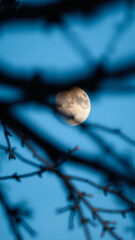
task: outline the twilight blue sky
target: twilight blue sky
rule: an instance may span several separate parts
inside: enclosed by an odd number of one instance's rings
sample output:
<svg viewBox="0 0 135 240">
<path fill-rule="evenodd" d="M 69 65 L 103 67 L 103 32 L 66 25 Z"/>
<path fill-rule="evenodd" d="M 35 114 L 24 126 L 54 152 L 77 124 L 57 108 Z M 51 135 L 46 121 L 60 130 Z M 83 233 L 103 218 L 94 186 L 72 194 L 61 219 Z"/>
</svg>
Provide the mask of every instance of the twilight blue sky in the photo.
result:
<svg viewBox="0 0 135 240">
<path fill-rule="evenodd" d="M 87 59 L 91 64 L 91 69 L 103 57 L 110 40 L 114 36 L 116 25 L 124 19 L 126 7 L 124 3 L 113 7 L 106 7 L 95 17 L 86 19 L 80 15 L 70 16 L 64 16 L 69 30 L 56 26 L 46 27 L 42 20 L 27 23 L 21 22 L 12 22 L 0 25 L 0 67 L 12 75 L 23 76 L 33 76 L 37 70 L 41 70 L 44 77 L 57 76 L 57 81 L 62 81 L 65 76 L 64 81 L 68 81 L 68 77 L 72 75 L 77 76 L 90 70 L 87 65 Z M 64 240 L 80 240 L 85 239 L 83 228 L 78 223 L 78 219 L 75 218 L 75 226 L 73 230 L 68 230 L 68 212 L 58 215 L 55 209 L 68 205 L 65 192 L 61 183 L 53 174 L 45 173 L 42 178 L 36 177 L 25 179 L 20 183 L 11 180 L 3 183 L 12 203 L 25 202 L 27 206 L 34 210 L 34 216 L 28 221 L 37 232 L 35 239 L 42 240 Z M 35 105 L 33 102 L 28 104 L 19 106 L 13 109 L 15 115 L 41 134 L 48 136 L 48 141 L 54 141 L 66 151 L 78 145 L 81 149 L 75 154 L 85 154 L 86 158 L 90 154 L 103 154 L 96 144 L 85 134 L 81 131 L 79 127 L 71 127 L 60 121 L 51 110 L 47 109 L 43 106 Z M 92 106 L 90 114 L 86 122 L 99 123 L 109 127 L 119 128 L 131 138 L 135 139 L 135 97 L 133 94 L 121 95 L 102 92 L 98 97 L 87 92 L 90 98 Z M 122 60 L 132 59 L 135 53 L 135 21 L 133 21 L 119 39 L 112 55 L 108 55 L 107 67 L 119 67 Z M 0 175 L 4 176 L 10 174 L 17 172 L 20 174 L 35 170 L 16 159 L 15 161 L 9 161 L 7 155 L 0 149 L 0 158 L 2 159 L 0 167 Z M 91 201 L 95 206 L 99 206 L 111 208 L 121 208 L 112 196 L 106 197 L 99 191 L 85 184 L 75 183 L 79 188 L 95 195 Z M 120 153 L 133 157 L 135 153 L 135 148 L 117 137 L 98 130 L 110 144 Z M 100 183 L 103 179 L 94 172 L 68 164 L 64 168 L 66 172 L 73 175 L 86 177 Z M 0 229 L 2 229 L 1 240 L 14 240 L 14 236 L 10 230 L 3 211 L 0 205 Z M 131 222 L 129 216 L 125 219 L 120 216 L 103 214 L 104 218 L 118 221 L 117 232 L 124 238 L 125 232 L 124 226 L 130 226 Z M 21 98 L 21 93 L 14 89 L 6 87 L 5 85 L 0 85 L 0 100 L 4 101 Z M 81 52 L 77 51 L 67 37 L 73 32 L 76 34 L 87 50 L 88 55 L 85 60 Z M 18 139 L 13 136 L 11 140 L 12 146 L 16 147 L 16 151 L 22 154 L 28 159 L 35 160 L 27 149 L 21 147 Z M 97 228 L 89 227 L 94 240 L 100 239 L 101 228 L 99 223 Z M 6 146 L 6 143 L 3 132 L 2 127 L 0 127 L 0 143 Z M 25 240 L 29 240 L 33 239 L 21 228 Z M 119 168 L 119 164 L 111 159 L 113 167 Z M 111 240 L 112 238 L 106 232 L 104 240 Z M 134 239 L 131 233 L 126 234 L 130 240 Z M 88 217 L 90 212 L 85 211 Z"/>
</svg>

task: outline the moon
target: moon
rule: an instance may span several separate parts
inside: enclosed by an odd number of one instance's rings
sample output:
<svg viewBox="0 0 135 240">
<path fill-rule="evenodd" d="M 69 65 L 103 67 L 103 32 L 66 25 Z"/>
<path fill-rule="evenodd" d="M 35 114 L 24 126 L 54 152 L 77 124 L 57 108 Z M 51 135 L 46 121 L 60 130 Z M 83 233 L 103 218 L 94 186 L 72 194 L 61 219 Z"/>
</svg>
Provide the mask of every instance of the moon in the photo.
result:
<svg viewBox="0 0 135 240">
<path fill-rule="evenodd" d="M 91 108 L 91 103 L 89 98 L 85 91 L 78 87 L 74 87 L 67 91 L 57 92 L 55 103 L 56 101 L 56 108 L 58 112 L 61 116 L 65 122 L 71 126 L 75 126 L 80 124 L 86 120 L 89 115 Z"/>
</svg>

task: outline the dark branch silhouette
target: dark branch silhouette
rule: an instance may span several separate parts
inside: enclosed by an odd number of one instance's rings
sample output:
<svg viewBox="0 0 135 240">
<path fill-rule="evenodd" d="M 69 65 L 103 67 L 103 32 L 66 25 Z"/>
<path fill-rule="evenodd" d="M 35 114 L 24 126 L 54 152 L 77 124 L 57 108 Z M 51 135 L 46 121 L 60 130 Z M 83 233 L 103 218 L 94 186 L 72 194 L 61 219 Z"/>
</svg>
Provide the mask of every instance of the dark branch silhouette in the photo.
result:
<svg viewBox="0 0 135 240">
<path fill-rule="evenodd" d="M 99 8 L 103 7 L 107 5 L 113 4 L 118 2 L 118 0 L 92 0 L 91 2 L 84 0 L 74 0 L 74 2 L 70 0 L 66 0 L 62 1 L 59 1 L 55 3 L 47 3 L 41 5 L 43 6 L 23 6 L 19 9 L 16 9 L 16 1 L 12 1 L 14 7 L 10 8 L 8 14 L 5 15 L 0 18 L 1 22 L 15 20 L 19 20 L 17 19 L 24 20 L 22 19 L 28 20 L 32 20 L 30 19 L 36 20 L 40 18 L 42 18 L 47 21 L 46 22 L 50 24 L 54 23 L 61 24 L 63 23 L 63 18 L 62 18 L 64 14 L 73 13 L 80 13 L 85 15 L 88 16 L 88 14 L 95 15 L 95 13 L 99 11 Z M 1 8 L 8 7 L 8 4 L 11 2 L 6 0 L 7 4 L 3 2 L 6 2 L 3 0 L 1 4 Z M 133 1 L 131 0 L 124 0 L 124 2 L 129 4 L 129 6 L 133 7 Z"/>
<path fill-rule="evenodd" d="M 25 218 L 32 216 L 30 210 L 24 209 L 24 206 L 19 205 L 13 206 L 8 202 L 7 197 L 0 187 L 0 202 L 1 202 L 6 214 L 8 220 L 11 228 L 13 232 L 14 233 L 17 240 L 21 240 L 24 238 L 19 230 L 19 226 L 22 225 L 25 229 L 28 232 L 32 235 L 34 236 L 35 235 L 35 231 L 29 226 L 25 220 Z"/>
<path fill-rule="evenodd" d="M 79 0 L 68 0 L 45 4 L 36 6 L 32 5 L 20 5 L 18 0 L 2 0 L 0 3 L 0 27 L 5 23 L 13 22 L 36 21 L 42 19 L 44 22 L 44 31 L 50 28 L 54 25 L 61 27 L 64 37 L 80 55 L 85 63 L 86 71 L 82 74 L 74 76 L 72 74 L 69 78 L 70 81 L 65 84 L 66 74 L 60 84 L 57 81 L 58 73 L 47 78 L 42 76 L 42 71 L 35 71 L 32 78 L 19 76 L 16 77 L 8 73 L 6 64 L 0 67 L 0 87 L 2 85 L 21 90 L 22 95 L 18 100 L 0 101 L 0 118 L 7 145 L 0 144 L 0 149 L 11 158 L 26 164 L 33 169 L 29 172 L 21 173 L 17 172 L 0 176 L 0 201 L 8 220 L 10 226 L 17 240 L 24 240 L 19 228 L 23 226 L 27 232 L 34 236 L 35 232 L 27 223 L 24 219 L 31 216 L 31 212 L 23 206 L 19 205 L 12 206 L 4 190 L 2 183 L 14 180 L 20 183 L 24 180 L 35 176 L 42 177 L 47 171 L 55 175 L 61 180 L 68 195 L 68 205 L 57 210 L 58 214 L 66 211 L 70 211 L 69 220 L 69 228 L 74 228 L 74 218 L 77 216 L 85 234 L 87 240 L 92 240 L 93 238 L 90 231 L 92 226 L 96 227 L 98 222 L 102 227 L 101 238 L 108 232 L 114 239 L 123 240 L 117 233 L 116 226 L 119 226 L 118 222 L 107 219 L 105 214 L 120 214 L 124 218 L 129 212 L 134 220 L 135 203 L 130 193 L 135 190 L 135 184 L 134 165 L 129 156 L 125 156 L 124 151 L 121 155 L 109 142 L 104 139 L 103 134 L 107 133 L 121 139 L 131 146 L 135 148 L 135 140 L 123 132 L 120 127 L 113 128 L 94 123 L 83 123 L 77 127 L 81 133 L 86 134 L 97 146 L 101 153 L 97 155 L 80 156 L 79 151 L 80 145 L 64 152 L 62 145 L 58 145 L 56 140 L 48 140 L 48 136 L 41 134 L 18 118 L 13 111 L 13 107 L 17 105 L 32 103 L 41 105 L 48 109 L 52 109 L 52 114 L 56 114 L 59 119 L 64 118 L 74 118 L 74 116 L 67 116 L 57 111 L 57 107 L 55 101 L 50 103 L 50 97 L 55 97 L 57 92 L 69 89 L 75 85 L 84 89 L 89 93 L 98 97 L 102 93 L 110 93 L 117 94 L 121 97 L 122 94 L 135 94 L 135 82 L 130 80 L 134 78 L 135 74 L 135 62 L 133 57 L 123 59 L 114 67 L 108 64 L 108 56 L 113 53 L 124 32 L 125 34 L 133 21 L 133 16 L 134 0 L 124 0 L 126 8 L 124 18 L 120 23 L 116 24 L 114 34 L 108 44 L 102 57 L 98 63 L 93 58 L 92 51 L 89 53 L 86 47 L 77 34 L 69 29 L 68 25 L 63 17 L 70 14 L 77 14 L 81 16 L 86 20 L 95 17 L 96 19 L 104 7 L 114 6 L 122 1 L 118 0 L 97 0 L 93 1 Z M 97 207 L 91 202 L 94 195 L 90 191 L 84 192 L 73 184 L 78 181 L 100 190 L 105 196 L 112 195 L 121 204 L 120 208 L 112 209 Z M 83 167 L 100 174 L 104 183 L 95 183 L 93 180 L 73 175 L 69 175 L 64 172 L 63 167 L 67 163 Z M 27 148 L 31 154 L 31 159 L 27 159 L 14 148 L 12 146 L 12 141 L 10 132 L 21 143 L 22 147 Z M 120 169 L 112 167 L 110 162 L 106 161 L 111 157 L 120 167 Z M 83 209 L 88 209 L 91 214 L 89 218 Z M 43 149 L 43 155 L 39 153 L 38 148 Z M 46 152 L 48 157 L 43 157 Z M 37 161 L 33 161 L 33 156 Z M 77 150 L 78 154 L 75 154 Z"/>
</svg>

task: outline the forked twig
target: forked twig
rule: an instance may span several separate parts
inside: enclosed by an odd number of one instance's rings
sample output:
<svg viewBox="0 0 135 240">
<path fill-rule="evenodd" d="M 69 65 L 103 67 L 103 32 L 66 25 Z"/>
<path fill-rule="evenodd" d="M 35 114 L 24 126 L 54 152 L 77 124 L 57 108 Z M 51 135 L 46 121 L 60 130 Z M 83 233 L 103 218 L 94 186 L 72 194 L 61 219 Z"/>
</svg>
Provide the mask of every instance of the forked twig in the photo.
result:
<svg viewBox="0 0 135 240">
<path fill-rule="evenodd" d="M 11 137 L 12 136 L 9 132 L 6 127 L 6 125 L 2 120 L 2 123 L 4 130 L 5 137 L 7 142 L 9 155 L 9 159 L 15 159 L 15 156 L 13 151 L 11 147 L 11 145 L 9 139 L 9 135 Z"/>
</svg>

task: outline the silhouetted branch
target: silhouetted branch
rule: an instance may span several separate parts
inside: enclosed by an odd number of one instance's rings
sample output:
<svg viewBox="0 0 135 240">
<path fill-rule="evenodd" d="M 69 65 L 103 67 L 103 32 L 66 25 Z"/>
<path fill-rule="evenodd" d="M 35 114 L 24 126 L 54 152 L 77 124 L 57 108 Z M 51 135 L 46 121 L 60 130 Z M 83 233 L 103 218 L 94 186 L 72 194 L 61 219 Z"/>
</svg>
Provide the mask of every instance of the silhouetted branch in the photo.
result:
<svg viewBox="0 0 135 240">
<path fill-rule="evenodd" d="M 4 85 L 14 86 L 15 87 L 21 89 L 24 95 L 24 99 L 22 101 L 28 102 L 29 101 L 36 101 L 40 103 L 45 103 L 45 98 L 46 100 L 48 96 L 52 96 L 60 91 L 63 91 L 72 88 L 74 85 L 74 80 L 78 86 L 92 93 L 97 93 L 101 91 L 109 92 L 110 91 L 114 93 L 117 92 L 121 93 L 125 92 L 134 93 L 135 91 L 135 86 L 131 85 L 129 81 L 128 77 L 133 77 L 135 74 L 135 64 L 134 58 L 131 62 L 130 59 L 128 64 L 122 64 L 122 66 L 116 69 L 108 69 L 103 62 L 95 66 L 92 71 L 85 73 L 85 76 L 75 76 L 77 77 L 70 76 L 70 82 L 64 85 L 64 75 L 63 78 L 63 83 L 57 83 L 57 78 L 51 77 L 50 81 L 45 82 L 39 74 L 30 79 L 25 79 L 21 77 L 17 77 L 7 76 L 0 68 L 0 83 L 4 83 Z M 110 86 L 102 83 L 109 83 L 112 78 L 112 84 Z M 126 80 L 127 84 L 124 84 Z M 57 73 L 54 74 L 57 76 Z M 91 65 L 90 68 L 91 70 Z"/>
<path fill-rule="evenodd" d="M 114 134 L 121 138 L 130 144 L 133 144 L 131 145 L 135 146 L 135 140 L 132 139 L 120 130 L 121 129 L 115 128 L 111 128 L 104 126 L 100 124 L 95 124 L 89 123 L 91 124 L 86 124 L 86 128 L 89 128 L 90 126 L 90 129 L 99 129 L 107 132 L 110 133 Z"/>
<path fill-rule="evenodd" d="M 50 103 L 49 98 L 55 95 L 60 91 L 67 90 L 74 86 L 74 82 L 78 86 L 87 90 L 89 93 L 97 95 L 102 92 L 123 94 L 124 93 L 135 93 L 135 86 L 133 81 L 129 81 L 129 78 L 135 76 L 135 64 L 134 59 L 122 59 L 117 67 L 108 66 L 108 58 L 113 52 L 123 32 L 125 33 L 127 29 L 133 21 L 133 15 L 132 11 L 134 4 L 134 0 L 124 0 L 126 7 L 125 15 L 121 22 L 116 24 L 114 34 L 108 44 L 100 62 L 96 63 L 91 53 L 90 54 L 77 35 L 68 28 L 68 24 L 65 20 L 66 15 L 73 14 L 83 15 L 85 19 L 95 16 L 106 6 L 112 6 L 122 1 L 118 0 L 97 0 L 93 1 L 79 0 L 68 0 L 51 3 L 46 3 L 37 6 L 31 5 L 27 6 L 23 5 L 18 9 L 19 3 L 15 0 L 2 0 L 0 3 L 0 17 L 1 27 L 5 22 L 18 21 L 28 21 L 42 19 L 44 22 L 44 30 L 51 29 L 52 24 L 57 24 L 62 30 L 65 38 L 81 55 L 86 64 L 85 71 L 79 75 L 69 77 L 69 83 L 65 84 L 65 79 L 68 76 L 63 76 L 63 82 L 57 83 L 57 72 L 54 77 L 47 78 L 42 76 L 39 70 L 33 77 L 25 79 L 20 76 L 15 77 L 7 74 L 5 70 L 0 69 L 0 84 L 18 89 L 22 91 L 22 97 L 16 100 L 4 102 L 0 101 L 0 118 L 2 123 L 8 148 L 0 144 L 0 148 L 9 154 L 9 159 L 16 158 L 29 165 L 36 168 L 37 170 L 21 174 L 16 173 L 9 175 L 0 177 L 0 181 L 9 180 L 15 180 L 21 183 L 21 179 L 37 176 L 41 177 L 46 171 L 50 172 L 59 178 L 62 182 L 68 193 L 68 199 L 71 204 L 58 210 L 59 213 L 69 211 L 69 228 L 73 228 L 74 219 L 77 213 L 80 222 L 83 227 L 85 234 L 87 240 L 91 240 L 90 229 L 88 225 L 96 226 L 95 219 L 101 224 L 102 228 L 101 237 L 103 237 L 106 231 L 114 238 L 118 240 L 122 240 L 115 231 L 116 222 L 103 219 L 100 213 L 120 214 L 124 217 L 129 213 L 134 213 L 135 209 L 135 204 L 128 195 L 119 190 L 124 186 L 124 192 L 129 188 L 134 189 L 135 185 L 134 166 L 130 165 L 129 159 L 120 154 L 101 136 L 94 130 L 101 130 L 115 135 L 135 147 L 135 141 L 119 129 L 111 128 L 98 124 L 81 124 L 80 127 L 104 153 L 104 161 L 101 155 L 97 156 L 89 155 L 87 159 L 83 156 L 75 156 L 73 153 L 80 148 L 77 146 L 69 151 L 65 152 L 60 145 L 58 146 L 55 141 L 49 141 L 46 135 L 41 135 L 16 117 L 12 112 L 12 107 L 24 103 L 32 102 L 42 104 L 47 108 L 51 108 L 56 114 L 56 103 Z M 13 232 L 17 240 L 24 240 L 19 230 L 21 224 L 30 234 L 34 235 L 35 231 L 28 225 L 24 218 L 30 216 L 30 212 L 19 206 L 11 207 L 4 192 L 0 188 L 0 200 L 4 209 Z M 102 191 L 105 195 L 112 194 L 117 198 L 128 205 L 128 208 L 110 209 L 105 209 L 101 207 L 96 207 L 91 203 L 90 198 L 95 196 L 88 192 L 83 192 L 73 185 L 72 181 L 78 181 L 86 183 Z M 101 174 L 110 182 L 114 185 L 108 184 L 104 186 L 96 183 L 91 180 L 84 178 L 65 174 L 63 170 L 62 165 L 68 162 L 84 166 Z M 12 147 L 9 138 L 10 134 L 7 129 L 8 127 L 14 132 L 18 139 L 32 154 L 40 163 L 39 164 L 25 158 Z M 106 156 L 112 157 L 119 163 L 122 170 L 112 168 Z M 83 207 L 87 208 L 91 213 L 93 220 L 84 216 Z M 48 154 L 48 158 L 40 155 L 37 150 L 39 146 L 44 152 Z M 74 118 L 74 116 L 68 116 L 68 118 Z"/>
<path fill-rule="evenodd" d="M 97 157 L 89 157 L 89 159 L 82 158 L 74 156 L 73 156 L 69 158 L 69 162 L 73 163 L 78 165 L 85 166 L 88 168 L 93 169 L 99 172 L 99 173 L 103 173 L 104 175 L 108 177 L 109 180 L 115 183 L 117 180 L 117 182 L 121 182 L 126 183 L 133 187 L 135 186 L 135 181 L 134 176 L 130 176 L 127 174 L 123 174 L 117 170 L 115 170 L 108 165 L 109 164 L 103 165 L 102 162 L 102 158 Z"/>
<path fill-rule="evenodd" d="M 19 225 L 22 225 L 30 234 L 34 236 L 35 235 L 35 231 L 28 225 L 24 219 L 26 217 L 30 217 L 31 214 L 30 211 L 26 210 L 23 208 L 19 206 L 12 207 L 7 200 L 7 198 L 5 194 L 2 190 L 2 188 L 0 188 L 0 201 L 4 209 L 8 220 L 11 228 L 17 240 L 23 240 L 23 237 L 19 230 Z"/>
<path fill-rule="evenodd" d="M 19 175 L 16 173 L 12 174 L 14 175 L 8 176 L 0 177 L 0 180 L 4 180 L 13 179 L 19 182 L 20 182 L 22 178 L 26 178 L 31 177 L 36 175 L 41 177 L 43 172 L 49 171 L 49 169 L 47 169 L 44 167 L 43 167 L 38 171 L 36 171 L 29 173 Z"/>
<path fill-rule="evenodd" d="M 25 144 L 28 148 L 33 154 L 33 156 L 37 158 L 40 162 L 44 163 L 45 165 L 51 169 L 52 167 L 50 163 L 44 158 L 38 154 L 34 147 L 31 145 L 33 144 L 31 144 L 27 141 L 25 137 L 18 132 L 14 130 L 17 135 L 18 135 L 21 140 L 23 145 Z"/>
<path fill-rule="evenodd" d="M 15 157 L 12 149 L 10 144 L 9 137 L 10 136 L 11 138 L 12 135 L 8 132 L 10 131 L 7 131 L 5 123 L 2 121 L 2 123 L 4 130 L 5 137 L 7 142 L 9 155 L 9 159 L 15 159 Z"/>
<path fill-rule="evenodd" d="M 76 201 L 77 206 L 77 210 L 80 218 L 80 221 L 84 229 L 85 234 L 87 239 L 90 240 L 91 240 L 91 237 L 88 226 L 87 225 L 89 222 L 90 221 L 86 218 L 85 218 L 81 207 L 79 203 L 79 201 Z"/>
<path fill-rule="evenodd" d="M 109 227 L 108 223 L 105 222 L 97 212 L 93 206 L 82 196 L 81 195 L 78 191 L 74 188 L 75 191 L 83 202 L 91 211 L 94 216 L 95 219 L 96 217 L 101 224 L 102 225 L 104 230 L 108 231 L 114 238 L 118 240 L 122 240 L 122 238 L 120 238 L 113 230 L 115 229 L 113 229 L 110 227 Z"/>
<path fill-rule="evenodd" d="M 110 191 L 110 186 L 103 187 L 88 180 L 70 176 L 62 174 L 59 170 L 55 169 L 53 165 L 50 162 L 48 165 L 48 162 L 36 152 L 35 148 L 29 143 L 27 141 L 21 134 L 18 134 L 17 130 L 15 131 L 19 137 L 32 153 L 34 153 L 34 156 L 46 165 L 47 165 L 47 168 L 43 167 L 38 171 L 33 172 L 25 174 L 19 175 L 16 173 L 11 176 L 0 177 L 0 180 L 13 179 L 20 181 L 21 178 L 31 177 L 36 175 L 41 176 L 41 174 L 47 171 L 50 171 L 54 173 L 63 180 L 67 188 L 70 193 L 72 199 L 79 204 L 79 203 L 76 199 L 81 199 L 84 204 L 91 210 L 92 214 L 96 217 L 103 227 L 103 231 L 102 236 L 105 231 L 109 231 L 109 232 L 115 239 L 120 240 L 121 238 L 114 232 L 114 228 L 110 227 L 109 228 L 109 223 L 105 222 L 102 218 L 98 213 L 98 211 L 103 211 L 103 209 L 98 209 L 92 206 L 85 198 L 86 197 L 91 195 L 83 193 L 82 193 L 78 190 L 74 186 L 70 181 L 70 179 L 72 179 L 86 182 L 98 188 L 103 189 L 105 194 L 108 192 L 114 193 L 123 199 L 131 203 L 129 199 L 128 201 L 122 194 L 122 193 L 111 190 Z M 83 216 L 82 209 L 81 211 L 80 205 L 77 205 L 77 210 L 79 214 L 87 239 L 91 240 L 90 235 L 87 226 L 88 221 Z M 121 212 L 123 215 L 130 211 L 131 211 L 131 207 L 129 211 L 129 209 L 125 210 L 117 210 L 117 213 Z M 71 153 L 78 149 L 78 147 L 73 149 L 68 152 L 68 157 L 71 157 Z M 71 216 L 70 214 L 70 226 L 72 225 L 71 222 L 72 222 L 71 218 L 72 219 L 74 215 L 73 213 Z M 113 211 L 106 209 L 108 210 L 104 210 L 104 212 Z M 23 224 L 27 229 L 26 225 L 23 220 Z M 112 212 L 116 212 L 116 210 Z M 77 194 L 77 198 L 76 197 Z"/>
<path fill-rule="evenodd" d="M 103 190 L 104 194 L 107 196 L 108 193 L 111 193 L 119 197 L 123 200 L 130 204 L 132 207 L 133 205 L 134 207 L 135 203 L 130 200 L 130 199 L 123 195 L 122 191 L 117 191 L 113 189 L 111 189 L 111 185 L 103 186 L 94 182 L 91 180 L 75 176 L 66 175 L 68 176 L 65 176 L 72 180 L 75 180 L 84 182 L 91 185 L 96 188 Z"/>
<path fill-rule="evenodd" d="M 110 213 L 115 213 L 113 214 L 117 213 L 115 214 L 121 214 L 124 218 L 126 215 L 126 213 L 134 212 L 135 210 L 135 208 L 129 208 L 124 210 L 122 209 L 123 210 L 119 209 L 112 209 L 114 210 L 111 209 L 97 208 L 96 209 L 97 212 Z"/>
<path fill-rule="evenodd" d="M 37 6 L 32 5 L 28 6 L 23 6 L 19 9 L 12 8 L 8 10 L 8 15 L 3 15 L 0 17 L 0 21 L 2 22 L 14 20 L 32 20 L 43 19 L 49 24 L 57 24 L 62 25 L 63 23 L 63 15 L 67 14 L 78 13 L 82 14 L 87 17 L 89 15 L 95 15 L 97 11 L 98 12 L 100 8 L 103 8 L 103 6 L 110 5 L 118 2 L 118 0 L 97 0 L 89 2 L 90 1 L 82 0 L 74 0 L 74 2 L 70 0 L 63 0 L 65 1 L 60 1 L 52 3 L 47 3 Z M 124 0 L 125 3 L 129 1 L 130 0 Z"/>
<path fill-rule="evenodd" d="M 33 132 L 33 131 L 18 120 L 10 114 L 6 113 L 6 117 L 8 125 L 12 128 L 13 131 L 23 132 L 24 136 L 28 136 L 29 137 L 39 146 L 48 153 L 51 158 L 52 161 L 56 163 L 60 158 L 65 156 L 66 155 L 64 151 L 61 149 L 57 147 L 53 143 L 49 143 L 45 137 L 43 138 L 37 134 Z M 126 175 L 123 174 L 117 171 L 109 167 L 111 166 L 104 165 L 102 164 L 102 160 L 99 158 L 92 157 L 91 159 L 89 156 L 89 160 L 83 159 L 82 158 L 70 155 L 68 158 L 68 161 L 78 164 L 83 164 L 84 166 L 88 166 L 92 169 L 98 170 L 98 171 L 103 173 L 111 179 L 117 179 L 117 181 L 122 181 L 126 182 L 132 186 L 135 186 L 135 180 L 132 176 Z"/>
<path fill-rule="evenodd" d="M 75 202 L 76 197 L 75 197 L 77 194 L 77 199 L 79 198 L 87 207 L 91 212 L 95 219 L 96 218 L 98 220 L 103 227 L 104 231 L 108 231 L 112 237 L 113 237 L 118 240 L 122 240 L 113 230 L 115 229 L 110 227 L 109 226 L 109 222 L 104 221 L 101 216 L 100 216 L 96 210 L 92 205 L 93 204 L 90 204 L 80 192 L 81 191 L 78 191 L 76 187 L 72 184 L 71 183 L 67 177 L 65 175 L 64 179 L 63 176 L 61 176 L 63 179 L 65 183 L 69 189 L 69 190 L 71 193 L 72 198 Z"/>
<path fill-rule="evenodd" d="M 15 149 L 12 149 L 12 150 L 14 153 L 15 157 L 16 157 L 21 161 L 31 166 L 35 167 L 39 169 L 43 167 L 41 164 L 38 164 L 34 162 L 24 158 L 23 156 L 15 151 Z M 0 150 L 1 148 L 4 152 L 5 150 L 5 153 L 7 153 L 7 149 L 8 150 L 6 146 L 5 148 L 5 146 L 0 144 Z"/>
<path fill-rule="evenodd" d="M 83 200 L 83 201 L 90 209 L 97 218 L 99 221 L 104 227 L 104 229 L 108 230 L 112 236 L 113 236 L 117 239 L 121 239 L 112 231 L 114 230 L 107 225 L 98 214 L 98 210 L 95 208 L 93 208 L 91 204 L 85 199 L 85 195 L 80 193 L 69 181 L 70 178 L 80 180 L 80 178 L 74 178 L 61 174 L 58 170 L 57 172 L 51 164 L 50 163 L 48 167 L 51 169 L 48 169 L 52 171 L 62 178 L 65 183 L 70 191 L 71 191 L 72 196 L 74 197 L 74 191 L 78 196 L 79 198 Z M 0 178 L 1 180 L 8 179 L 14 179 L 18 181 L 20 181 L 21 178 L 30 177 L 36 175 L 41 175 L 41 173 L 46 171 L 46 168 L 43 168 L 42 170 L 26 174 L 20 175 L 14 174 L 11 176 L 2 177 Z M 25 143 L 27 146 L 34 154 L 38 159 L 46 164 L 46 161 L 38 155 L 33 147 L 31 147 L 31 145 L 27 143 L 26 139 L 25 142 Z M 90 235 L 88 233 L 87 224 L 86 226 L 86 221 L 83 223 L 84 227 L 85 233 L 87 237 L 87 239 L 90 239 Z M 104 189 L 104 192 L 107 193 L 107 191 L 110 191 L 109 187 L 103 188 L 103 186 L 102 189 Z M 84 180 L 84 181 L 92 184 L 97 187 L 100 188 L 101 188 L 101 186 L 95 185 L 92 182 Z M 80 207 L 78 207 L 79 214 L 81 218 L 81 222 L 82 220 L 82 215 L 80 215 L 81 213 Z M 19 137 L 24 140 L 20 134 Z M 75 150 L 70 151 L 71 152 Z M 107 209 L 106 211 L 108 211 Z M 127 213 L 127 210 L 126 211 Z"/>
</svg>

